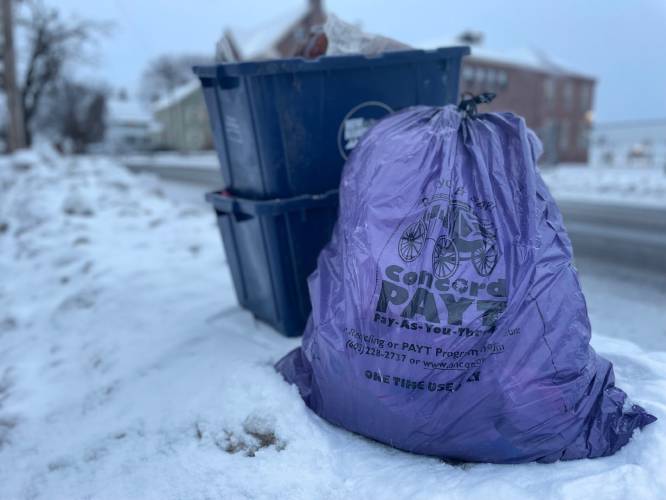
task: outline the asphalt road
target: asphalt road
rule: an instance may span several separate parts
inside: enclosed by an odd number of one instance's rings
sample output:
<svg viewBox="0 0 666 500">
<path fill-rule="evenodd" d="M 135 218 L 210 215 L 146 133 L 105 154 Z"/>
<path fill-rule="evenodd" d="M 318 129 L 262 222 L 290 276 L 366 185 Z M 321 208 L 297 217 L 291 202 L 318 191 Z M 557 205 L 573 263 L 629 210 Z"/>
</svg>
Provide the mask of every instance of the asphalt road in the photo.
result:
<svg viewBox="0 0 666 500">
<path fill-rule="evenodd" d="M 558 201 L 568 231 L 573 244 L 576 257 L 587 261 L 591 260 L 653 273 L 666 282 L 666 209 L 580 202 Z M 223 185 L 217 165 L 189 167 L 181 163 L 172 165 L 165 164 L 159 165 L 143 164 L 135 162 L 126 163 L 131 170 L 152 172 L 162 177 L 166 182 L 173 195 L 193 201 L 203 201 L 203 194 Z"/>
<path fill-rule="evenodd" d="M 587 258 L 593 258 L 611 263 L 666 275 L 666 210 L 662 209 L 642 207 L 560 201 L 559 205 L 563 215 L 566 227 L 573 244 L 575 254 Z"/>
<path fill-rule="evenodd" d="M 127 168 L 134 172 L 145 172 L 152 173 L 169 180 L 180 181 L 191 184 L 198 184 L 204 186 L 211 186 L 209 191 L 222 186 L 222 179 L 220 171 L 216 164 L 209 167 L 199 166 L 189 166 L 185 165 L 181 162 L 155 164 L 146 162 L 145 160 L 125 159 L 123 162 Z"/>
<path fill-rule="evenodd" d="M 666 326 L 663 321 L 663 312 L 666 307 L 666 212 L 658 210 L 629 207 L 592 205 L 580 203 L 559 202 L 570 236 L 574 244 L 575 260 L 587 302 L 588 312 L 595 335 L 599 334 L 633 341 L 646 350 L 666 351 Z M 222 184 L 220 179 L 206 178 L 198 171 L 191 177 L 180 166 L 175 176 L 163 176 L 161 182 L 162 189 L 172 199 L 205 206 L 204 193 Z"/>
</svg>

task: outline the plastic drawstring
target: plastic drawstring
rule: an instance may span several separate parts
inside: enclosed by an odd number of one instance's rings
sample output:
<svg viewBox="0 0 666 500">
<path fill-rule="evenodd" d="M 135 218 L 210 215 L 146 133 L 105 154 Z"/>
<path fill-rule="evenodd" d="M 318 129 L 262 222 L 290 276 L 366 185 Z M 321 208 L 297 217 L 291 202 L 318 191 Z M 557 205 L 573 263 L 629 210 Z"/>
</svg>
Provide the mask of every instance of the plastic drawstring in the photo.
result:
<svg viewBox="0 0 666 500">
<path fill-rule="evenodd" d="M 489 103 L 496 97 L 495 93 L 488 92 L 477 95 L 476 96 L 468 92 L 467 92 L 462 95 L 462 99 L 457 109 L 462 112 L 466 117 L 473 118 L 477 116 L 477 105 L 480 104 Z M 466 99 L 465 96 L 472 96 Z"/>
</svg>

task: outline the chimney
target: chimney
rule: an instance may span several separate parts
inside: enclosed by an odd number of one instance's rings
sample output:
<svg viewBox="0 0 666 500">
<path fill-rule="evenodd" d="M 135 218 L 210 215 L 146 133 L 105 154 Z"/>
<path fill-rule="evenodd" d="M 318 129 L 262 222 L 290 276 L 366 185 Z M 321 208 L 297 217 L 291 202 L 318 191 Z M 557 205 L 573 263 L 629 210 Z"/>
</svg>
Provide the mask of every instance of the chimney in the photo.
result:
<svg viewBox="0 0 666 500">
<path fill-rule="evenodd" d="M 478 46 L 482 44 L 484 36 L 482 32 L 470 30 L 466 30 L 457 37 L 458 41 L 467 45 Z"/>
<path fill-rule="evenodd" d="M 317 14 L 323 14 L 323 1 L 321 0 L 308 0 L 308 5 L 310 13 Z"/>
</svg>

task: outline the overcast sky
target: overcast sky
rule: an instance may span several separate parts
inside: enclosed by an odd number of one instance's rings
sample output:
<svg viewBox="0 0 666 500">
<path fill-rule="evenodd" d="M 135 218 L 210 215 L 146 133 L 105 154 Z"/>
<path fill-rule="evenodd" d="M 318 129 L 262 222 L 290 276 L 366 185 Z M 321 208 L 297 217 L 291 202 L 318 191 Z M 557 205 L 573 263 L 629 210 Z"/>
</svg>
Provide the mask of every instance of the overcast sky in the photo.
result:
<svg viewBox="0 0 666 500">
<path fill-rule="evenodd" d="M 621 120 L 666 118 L 666 0 L 509 0 L 391 0 L 329 0 L 325 5 L 345 20 L 361 22 L 366 31 L 381 33 L 412 44 L 441 38 L 448 39 L 468 28 L 485 32 L 485 47 L 494 51 L 535 48 L 598 79 L 595 110 L 596 120 L 600 122 Z M 224 27 L 251 28 L 306 3 L 306 0 L 46 0 L 49 4 L 58 6 L 67 15 L 112 21 L 116 27 L 98 48 L 99 62 L 85 72 L 94 78 L 135 91 L 141 72 L 149 60 L 163 53 L 212 53 L 216 41 Z"/>
</svg>

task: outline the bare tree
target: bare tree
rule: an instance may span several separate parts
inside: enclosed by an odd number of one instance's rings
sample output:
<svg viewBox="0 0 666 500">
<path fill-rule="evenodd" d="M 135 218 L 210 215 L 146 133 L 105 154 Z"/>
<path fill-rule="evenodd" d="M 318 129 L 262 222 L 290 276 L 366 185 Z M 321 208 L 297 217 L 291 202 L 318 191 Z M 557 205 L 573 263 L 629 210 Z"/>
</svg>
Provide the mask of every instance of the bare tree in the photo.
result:
<svg viewBox="0 0 666 500">
<path fill-rule="evenodd" d="M 142 99 L 148 102 L 152 102 L 169 93 L 179 86 L 195 78 L 191 67 L 197 64 L 206 64 L 211 62 L 212 58 L 200 55 L 192 54 L 184 54 L 182 55 L 163 55 L 151 61 L 143 73 L 141 78 L 140 95 Z"/>
<path fill-rule="evenodd" d="M 66 79 L 62 79 L 45 94 L 43 99 L 48 109 L 48 113 L 40 113 L 36 120 L 41 130 L 45 131 L 59 143 L 70 145 L 71 152 L 78 153 L 85 151 L 87 145 L 101 141 L 104 137 L 107 111 L 106 104 L 108 91 L 105 87 Z"/>
<path fill-rule="evenodd" d="M 27 60 L 25 64 L 25 74 L 21 83 L 21 101 L 25 124 L 25 134 L 29 145 L 32 138 L 32 125 L 37 115 L 38 108 L 45 93 L 59 82 L 69 64 L 75 61 L 83 61 L 89 45 L 108 29 L 108 24 L 82 20 L 67 21 L 62 19 L 56 9 L 47 7 L 41 0 L 28 0 L 25 4 L 27 13 L 19 20 L 19 25 L 24 29 L 27 43 Z"/>
</svg>

